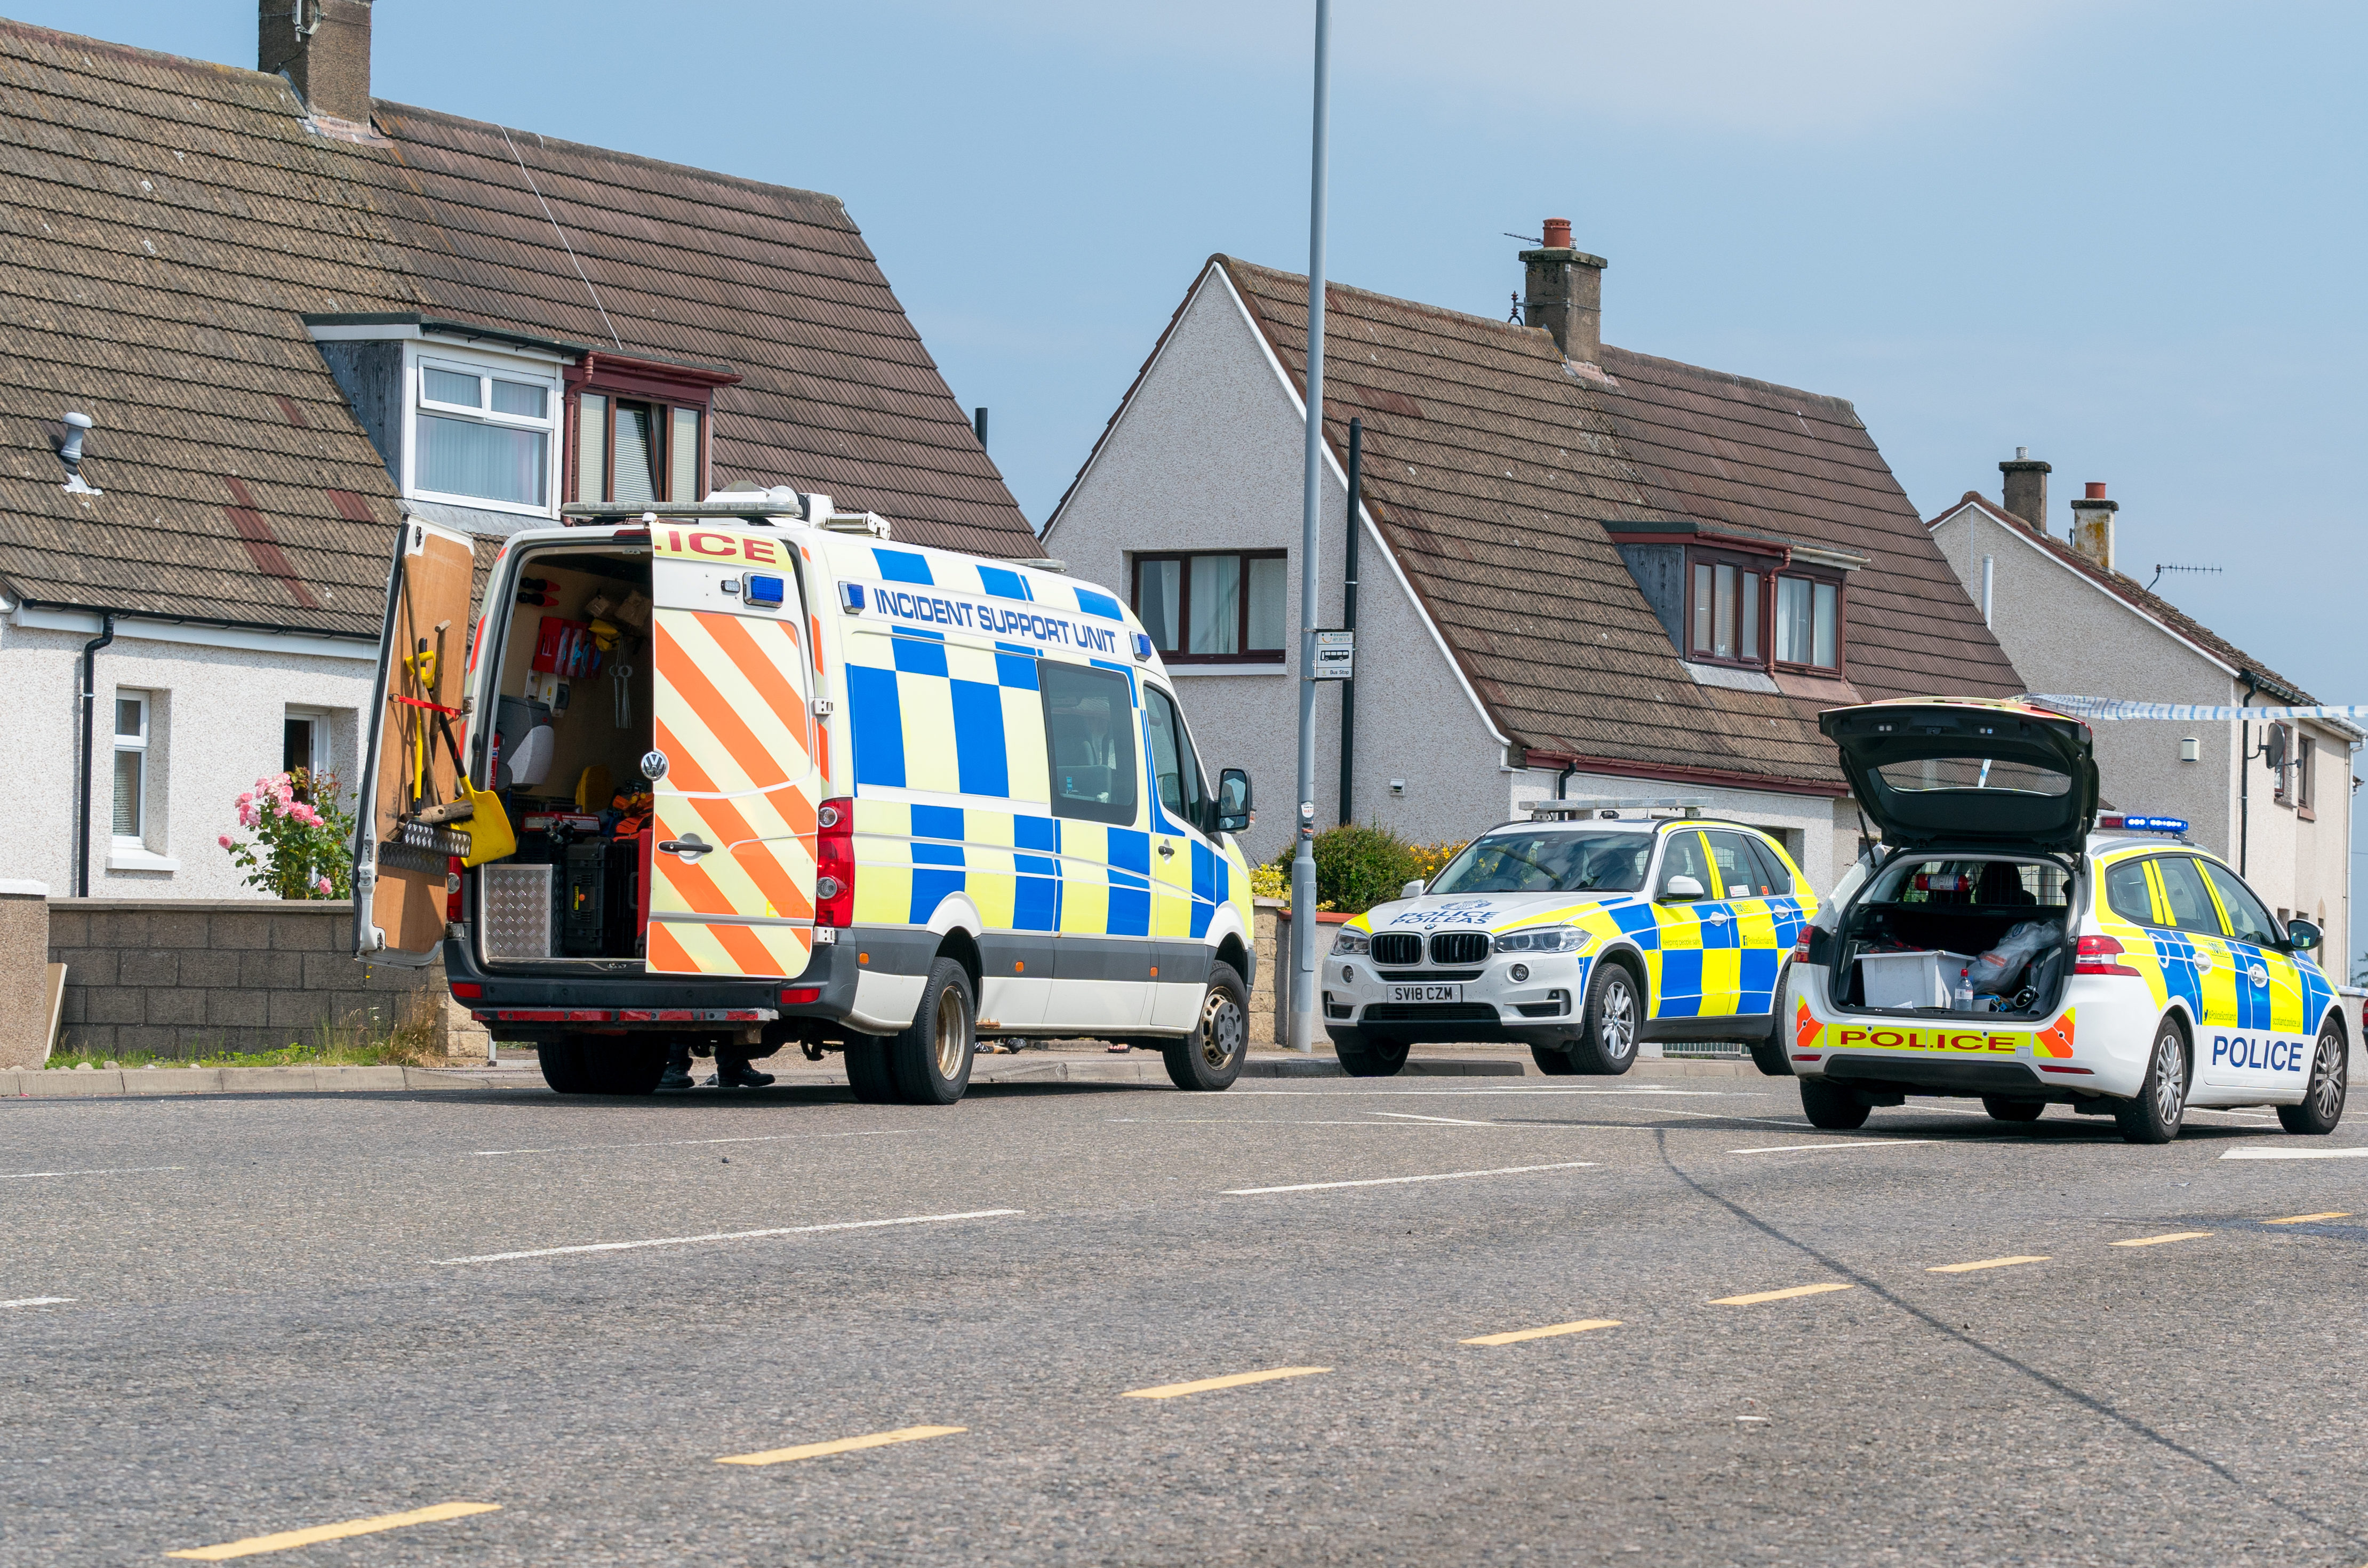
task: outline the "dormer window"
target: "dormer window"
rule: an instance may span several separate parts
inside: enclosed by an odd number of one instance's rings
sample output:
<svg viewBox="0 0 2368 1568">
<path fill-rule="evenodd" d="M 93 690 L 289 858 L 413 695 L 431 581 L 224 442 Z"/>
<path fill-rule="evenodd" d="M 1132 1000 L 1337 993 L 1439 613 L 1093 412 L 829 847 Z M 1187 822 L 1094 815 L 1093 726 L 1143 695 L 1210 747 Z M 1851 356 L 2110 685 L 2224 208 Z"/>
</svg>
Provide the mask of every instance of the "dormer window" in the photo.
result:
<svg viewBox="0 0 2368 1568">
<path fill-rule="evenodd" d="M 548 508 L 558 390 L 557 376 L 523 367 L 513 371 L 422 353 L 415 364 L 416 437 L 411 492 L 417 495 L 541 512 Z"/>
<path fill-rule="evenodd" d="M 709 470 L 712 391 L 738 380 L 728 372 L 597 354 L 568 372 L 568 453 L 564 497 L 568 502 L 628 504 L 699 501 L 713 488 Z"/>
</svg>

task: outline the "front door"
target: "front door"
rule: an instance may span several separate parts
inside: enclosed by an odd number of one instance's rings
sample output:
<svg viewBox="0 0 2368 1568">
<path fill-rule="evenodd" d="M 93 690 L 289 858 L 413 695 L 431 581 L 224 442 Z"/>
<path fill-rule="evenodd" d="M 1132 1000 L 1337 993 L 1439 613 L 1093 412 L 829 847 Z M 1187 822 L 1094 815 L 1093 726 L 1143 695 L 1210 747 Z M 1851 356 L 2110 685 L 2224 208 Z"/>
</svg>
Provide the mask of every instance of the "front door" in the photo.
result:
<svg viewBox="0 0 2368 1568">
<path fill-rule="evenodd" d="M 654 846 L 646 968 L 663 973 L 794 977 L 805 971 L 812 948 L 819 778 L 814 764 L 808 651 L 802 637 L 803 593 L 791 546 L 768 530 L 654 528 Z"/>
<path fill-rule="evenodd" d="M 1731 920 L 1716 924 L 1733 946 L 1714 945 L 1705 928 L 1702 1016 L 1765 1016 L 1774 1011 L 1773 994 L 1782 954 L 1770 902 L 1775 892 L 1756 846 L 1744 835 L 1711 829 L 1703 834 L 1719 883 L 1715 890 Z"/>
<path fill-rule="evenodd" d="M 2303 987 L 2297 965 L 2261 903 L 2232 871 L 2212 861 L 2197 861 L 2218 901 L 2228 931 L 2237 1027 L 2224 1047 L 2216 1035 L 2198 1055 L 2212 1074 L 2206 1081 L 2233 1085 L 2291 1097 L 2306 1085 L 2313 1042 L 2305 1036 Z"/>
<path fill-rule="evenodd" d="M 412 518 L 403 525 L 393 562 L 380 660 L 378 695 L 364 755 L 356 850 L 356 955 L 374 962 L 419 967 L 431 961 L 445 933 L 450 867 L 471 849 L 449 809 L 461 798 L 453 744 L 460 737 L 474 552 L 467 536 Z"/>
<path fill-rule="evenodd" d="M 1654 882 L 1655 914 L 1658 930 L 1657 972 L 1654 979 L 1654 1018 L 1694 1017 L 1704 1015 L 1707 981 L 1732 977 L 1736 923 L 1730 911 L 1718 898 L 1718 882 L 1701 831 L 1686 828 L 1665 836 L 1660 867 Z M 1700 891 L 1681 891 L 1673 885 L 1681 878 L 1691 878 Z"/>
<path fill-rule="evenodd" d="M 1206 933 L 1216 906 L 1215 878 L 1221 862 L 1203 833 L 1209 804 L 1208 790 L 1181 716 L 1170 694 L 1147 683 L 1143 686 L 1145 730 L 1153 781 L 1152 841 L 1153 930 L 1155 951 L 1151 1023 L 1158 1028 L 1190 1028 L 1206 986 Z"/>
</svg>

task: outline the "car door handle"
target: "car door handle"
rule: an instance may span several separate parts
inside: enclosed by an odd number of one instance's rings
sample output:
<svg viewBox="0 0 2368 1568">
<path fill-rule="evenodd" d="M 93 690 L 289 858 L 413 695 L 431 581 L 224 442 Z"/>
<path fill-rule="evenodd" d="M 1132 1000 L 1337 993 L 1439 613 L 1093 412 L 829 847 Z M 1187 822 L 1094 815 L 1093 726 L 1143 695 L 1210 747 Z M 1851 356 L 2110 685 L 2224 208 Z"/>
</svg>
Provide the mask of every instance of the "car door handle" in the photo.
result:
<svg viewBox="0 0 2368 1568">
<path fill-rule="evenodd" d="M 694 861 L 703 854 L 711 852 L 714 846 L 706 844 L 694 835 L 685 840 L 668 840 L 658 843 L 655 846 L 658 851 L 679 856 L 688 861 Z"/>
<path fill-rule="evenodd" d="M 1173 843 L 1168 841 L 1162 841 L 1158 846 L 1158 852 L 1164 859 L 1172 858 L 1176 851 Z"/>
</svg>

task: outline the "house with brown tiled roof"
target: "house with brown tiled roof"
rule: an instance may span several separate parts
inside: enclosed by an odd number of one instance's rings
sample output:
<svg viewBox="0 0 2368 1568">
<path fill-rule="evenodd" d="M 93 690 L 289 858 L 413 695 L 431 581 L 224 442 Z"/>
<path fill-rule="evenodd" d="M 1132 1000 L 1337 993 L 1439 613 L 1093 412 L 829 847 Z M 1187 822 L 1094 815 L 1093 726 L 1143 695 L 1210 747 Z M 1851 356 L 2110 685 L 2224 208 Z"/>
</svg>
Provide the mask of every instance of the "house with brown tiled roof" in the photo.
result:
<svg viewBox="0 0 2368 1568">
<path fill-rule="evenodd" d="M 791 484 L 888 517 L 900 538 L 990 554 L 1042 553 L 840 200 L 371 97 L 369 0 L 258 0 L 259 70 L 214 64 L 0 20 L 0 686 L 20 812 L 0 851 L 0 879 L 119 897 L 233 897 L 246 892 L 217 843 L 239 790 L 290 763 L 351 774 L 379 642 L 391 550 L 400 517 L 423 515 L 491 539 L 556 519 L 563 502 L 697 499 L 716 489 Z M 74 475 L 60 461 L 71 412 L 90 421 Z"/>
<path fill-rule="evenodd" d="M 1929 531 L 2033 692 L 2198 707 L 2317 707 L 2320 701 L 2120 569 L 2120 505 L 2096 482 L 2070 504 L 2067 534 L 2054 533 L 2047 510 L 2048 464 L 2021 450 L 2003 463 L 2000 501 L 1972 491 L 1930 521 Z M 2282 919 L 2302 915 L 2324 928 L 2326 965 L 2340 979 L 2349 978 L 2352 757 L 2368 734 L 2344 720 L 2302 719 L 2257 723 L 2241 721 L 2100 721 L 2092 724 L 2103 800 L 2123 812 L 2185 819 L 2196 842 L 2230 860 Z"/>
<path fill-rule="evenodd" d="M 1611 347 L 1599 333 L 1601 259 L 1575 249 L 1560 222 L 1525 253 L 1524 323 L 1497 321 L 1338 285 L 1326 289 L 1325 516 L 1316 569 L 1323 626 L 1355 622 L 1355 679 L 1318 697 L 1317 821 L 1380 822 L 1426 842 L 1468 835 L 1543 798 L 1685 798 L 1780 834 L 1821 886 L 1857 854 L 1861 823 L 1816 714 L 1832 706 L 1904 695 L 2014 695 L 2021 683 L 1848 402 Z M 1304 278 L 1218 255 L 1199 274 L 1046 528 L 1046 548 L 1094 580 L 1126 585 L 1216 762 L 1252 769 L 1265 805 L 1252 851 L 1280 849 L 1294 815 L 1306 287 Z M 1354 533 L 1349 527 L 1350 422 L 1360 433 Z"/>
</svg>

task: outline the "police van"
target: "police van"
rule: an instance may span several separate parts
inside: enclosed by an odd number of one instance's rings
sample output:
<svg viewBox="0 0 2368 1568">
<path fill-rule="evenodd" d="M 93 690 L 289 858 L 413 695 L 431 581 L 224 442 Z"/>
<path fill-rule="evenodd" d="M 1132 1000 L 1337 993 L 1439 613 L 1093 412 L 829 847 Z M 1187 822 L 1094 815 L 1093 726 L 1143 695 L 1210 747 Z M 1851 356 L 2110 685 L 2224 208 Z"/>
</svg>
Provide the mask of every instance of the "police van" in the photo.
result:
<svg viewBox="0 0 2368 1568">
<path fill-rule="evenodd" d="M 1227 768 L 1212 790 L 1156 647 L 1119 597 L 1051 568 L 898 543 L 884 519 L 835 511 L 829 497 L 776 490 L 666 508 L 567 507 L 569 526 L 515 534 L 484 562 L 469 537 L 407 519 L 393 565 L 356 853 L 357 954 L 374 963 L 444 963 L 452 994 L 502 1039 L 535 1041 L 551 1086 L 568 1093 L 651 1093 L 676 1042 L 744 1055 L 839 1052 L 860 1098 L 949 1104 L 964 1093 L 979 1037 L 1085 1036 L 1157 1046 L 1179 1087 L 1224 1089 L 1243 1062 L 1254 955 L 1247 867 L 1231 835 L 1249 824 L 1249 778 Z M 472 579 L 482 568 L 484 615 L 469 634 Z"/>
<path fill-rule="evenodd" d="M 2289 1132 L 2323 1135 L 2340 1123 L 2347 1087 L 2348 1026 L 2334 986 L 2317 960 L 2322 932 L 2309 920 L 2277 921 L 2231 866 L 2189 841 L 2180 820 L 2099 813 L 2099 781 L 2087 724 L 2040 708 L 2006 701 L 1918 699 L 1836 709 L 1820 716 L 1858 799 L 1883 837 L 1800 937 L 1790 980 L 1791 1059 L 1809 1120 L 1825 1129 L 1861 1126 L 1873 1105 L 1900 1105 L 1907 1095 L 1976 1096 L 1998 1121 L 2031 1122 L 2051 1104 L 2115 1119 L 2124 1139 L 2154 1144 L 2175 1138 L 2189 1107 L 2271 1106 Z"/>
<path fill-rule="evenodd" d="M 1782 969 L 1804 923 L 1820 908 L 1814 890 L 1776 838 L 1751 827 L 1704 816 L 1698 803 L 1538 801 L 1531 821 L 1491 827 L 1453 856 L 1432 881 L 1343 925 L 1320 971 L 1323 1016 L 1338 1058 L 1352 1076 L 1395 1075 L 1415 1043 L 1497 1040 L 1526 1045 L 1545 1074 L 1624 1074 L 1645 1040 L 1747 1041 L 1765 1070 L 1783 1073 Z"/>
</svg>

